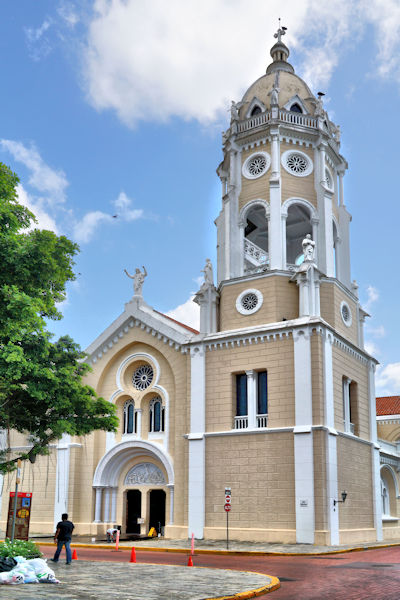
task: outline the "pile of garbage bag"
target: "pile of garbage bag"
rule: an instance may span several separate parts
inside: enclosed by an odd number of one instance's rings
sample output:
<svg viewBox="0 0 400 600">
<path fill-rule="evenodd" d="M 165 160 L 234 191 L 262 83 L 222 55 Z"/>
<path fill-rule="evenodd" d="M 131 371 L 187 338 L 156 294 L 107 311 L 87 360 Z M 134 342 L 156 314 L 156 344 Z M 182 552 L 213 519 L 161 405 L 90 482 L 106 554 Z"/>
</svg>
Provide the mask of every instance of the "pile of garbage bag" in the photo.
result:
<svg viewBox="0 0 400 600">
<path fill-rule="evenodd" d="M 13 585 L 25 583 L 61 583 L 56 579 L 55 574 L 44 559 L 37 558 L 33 559 L 27 559 L 21 556 L 11 558 L 1 558 L 0 563 L 0 584 L 11 584 Z"/>
</svg>

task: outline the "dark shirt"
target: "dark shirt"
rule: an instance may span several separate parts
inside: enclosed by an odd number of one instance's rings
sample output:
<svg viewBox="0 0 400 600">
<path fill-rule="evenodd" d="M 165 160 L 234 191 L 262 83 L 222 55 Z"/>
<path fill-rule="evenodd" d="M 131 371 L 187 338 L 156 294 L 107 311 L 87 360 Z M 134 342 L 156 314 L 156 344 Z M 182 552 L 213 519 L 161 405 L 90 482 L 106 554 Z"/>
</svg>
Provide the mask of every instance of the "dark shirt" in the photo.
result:
<svg viewBox="0 0 400 600">
<path fill-rule="evenodd" d="M 59 530 L 59 532 L 57 538 L 60 541 L 70 541 L 71 539 L 71 535 L 74 528 L 74 527 L 73 523 L 67 520 L 63 521 L 62 521 L 57 524 L 57 530 Z"/>
</svg>

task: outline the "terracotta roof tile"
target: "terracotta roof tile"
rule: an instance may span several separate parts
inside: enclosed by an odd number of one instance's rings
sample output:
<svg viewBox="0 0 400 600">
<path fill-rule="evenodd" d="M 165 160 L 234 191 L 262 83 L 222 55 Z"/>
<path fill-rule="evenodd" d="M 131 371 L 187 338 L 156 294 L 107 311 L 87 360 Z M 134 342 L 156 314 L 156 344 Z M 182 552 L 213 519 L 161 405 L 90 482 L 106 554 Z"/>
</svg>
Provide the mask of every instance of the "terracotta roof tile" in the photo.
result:
<svg viewBox="0 0 400 600">
<path fill-rule="evenodd" d="M 376 397 L 376 410 L 377 416 L 384 415 L 394 415 L 400 414 L 400 396 L 389 396 L 385 397 Z"/>
<path fill-rule="evenodd" d="M 155 310 L 155 312 L 178 324 L 183 327 L 192 332 L 192 333 L 199 334 L 199 331 L 167 315 L 159 311 Z"/>
</svg>

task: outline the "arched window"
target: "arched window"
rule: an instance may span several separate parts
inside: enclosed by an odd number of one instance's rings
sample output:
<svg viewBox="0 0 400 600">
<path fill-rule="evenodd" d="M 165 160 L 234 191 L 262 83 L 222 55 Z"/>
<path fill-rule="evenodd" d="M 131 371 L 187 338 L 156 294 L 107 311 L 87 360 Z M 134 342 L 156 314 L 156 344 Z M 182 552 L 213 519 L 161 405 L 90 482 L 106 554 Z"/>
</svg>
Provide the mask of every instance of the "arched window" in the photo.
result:
<svg viewBox="0 0 400 600">
<path fill-rule="evenodd" d="M 165 411 L 160 397 L 156 397 L 152 399 L 150 404 L 149 421 L 149 432 L 164 432 L 165 426 Z"/>
<path fill-rule="evenodd" d="M 268 223 L 264 207 L 260 205 L 256 205 L 248 211 L 246 221 L 244 236 L 244 242 L 245 270 L 250 271 L 262 266 L 267 266 L 269 262 L 268 253 Z"/>
<path fill-rule="evenodd" d="M 312 226 L 310 213 L 308 209 L 301 204 L 292 204 L 288 209 L 288 213 L 286 221 L 286 260 L 288 265 L 298 265 L 302 263 L 304 259 L 302 246 L 302 242 L 308 233 L 312 235 Z"/>
<path fill-rule="evenodd" d="M 302 113 L 304 113 L 303 112 L 299 104 L 297 103 L 295 103 L 291 105 L 290 110 L 291 112 Z"/>
<path fill-rule="evenodd" d="M 252 109 L 251 114 L 250 116 L 254 116 L 261 113 L 262 111 L 260 107 L 260 106 L 257 105 Z"/>
<path fill-rule="evenodd" d="M 386 516 L 390 515 L 390 505 L 389 494 L 387 486 L 385 481 L 382 477 L 381 480 L 381 485 L 382 507 L 382 516 Z"/>
<path fill-rule="evenodd" d="M 131 400 L 126 401 L 124 405 L 124 417 L 123 434 L 129 434 L 136 433 L 136 428 L 137 422 L 135 408 L 134 399 L 129 399 Z"/>
</svg>

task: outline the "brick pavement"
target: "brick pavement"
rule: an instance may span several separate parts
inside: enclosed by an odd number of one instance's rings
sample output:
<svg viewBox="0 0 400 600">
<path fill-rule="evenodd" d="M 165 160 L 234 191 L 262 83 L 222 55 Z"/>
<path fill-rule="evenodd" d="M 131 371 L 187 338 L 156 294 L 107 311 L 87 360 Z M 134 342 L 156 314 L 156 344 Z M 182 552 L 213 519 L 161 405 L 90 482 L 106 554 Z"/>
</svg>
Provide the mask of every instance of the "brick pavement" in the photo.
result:
<svg viewBox="0 0 400 600">
<path fill-rule="evenodd" d="M 332 555 L 310 556 L 232 555 L 197 554 L 194 558 L 195 566 L 214 567 L 225 569 L 237 569 L 269 574 L 281 578 L 281 588 L 265 598 L 288 600 L 400 600 L 400 547 L 393 547 Z M 181 565 L 187 561 L 186 555 L 171 553 L 142 551 L 137 547 L 136 554 L 139 563 L 165 563 Z M 108 550 L 78 548 L 78 555 L 80 560 L 87 556 L 92 561 L 95 557 L 99 560 L 114 560 L 115 554 Z M 118 560 L 129 561 L 129 550 L 118 553 Z M 51 556 L 55 548 L 41 547 L 47 556 Z"/>
</svg>

